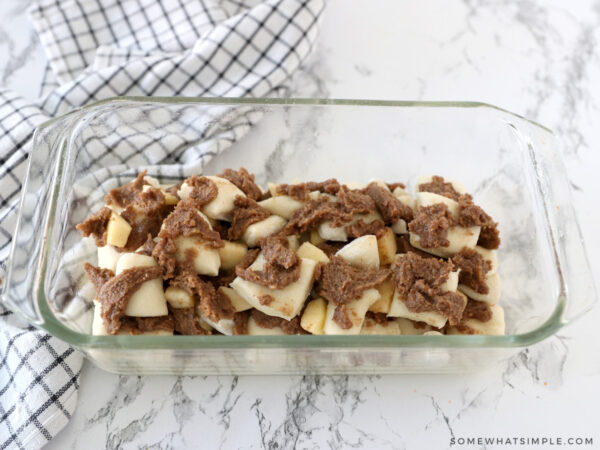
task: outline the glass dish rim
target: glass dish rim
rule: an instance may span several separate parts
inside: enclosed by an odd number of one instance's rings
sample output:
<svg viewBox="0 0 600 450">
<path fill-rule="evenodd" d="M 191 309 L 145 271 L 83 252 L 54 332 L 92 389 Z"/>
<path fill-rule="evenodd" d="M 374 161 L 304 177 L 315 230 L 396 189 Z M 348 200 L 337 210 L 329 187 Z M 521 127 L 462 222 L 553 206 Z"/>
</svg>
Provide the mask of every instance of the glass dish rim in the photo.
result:
<svg viewBox="0 0 600 450">
<path fill-rule="evenodd" d="M 536 343 L 552 335 L 567 323 L 562 318 L 566 305 L 565 281 L 561 277 L 560 288 L 555 309 L 548 319 L 537 328 L 525 334 L 496 336 L 465 336 L 457 335 L 431 336 L 409 335 L 387 336 L 367 336 L 363 335 L 341 336 L 160 336 L 94 336 L 69 329 L 54 316 L 44 295 L 49 246 L 45 246 L 42 257 L 40 281 L 36 287 L 37 305 L 44 322 L 33 324 L 70 344 L 83 349 L 129 350 L 134 349 L 168 349 L 173 350 L 196 349 L 212 350 L 223 349 L 257 349 L 261 348 L 280 349 L 286 348 L 313 349 L 342 349 L 406 347 L 447 348 L 499 348 L 522 347 Z M 515 117 L 541 129 L 555 139 L 556 135 L 552 130 L 534 121 L 500 107 L 483 102 L 467 101 L 413 101 L 391 100 L 341 99 L 200 97 L 153 97 L 125 96 L 109 98 L 94 102 L 42 123 L 36 133 L 75 114 L 79 114 L 99 106 L 121 102 L 179 104 L 189 103 L 206 104 L 234 104 L 291 106 L 295 105 L 310 106 L 365 106 L 441 108 L 481 108 L 494 110 Z M 53 221 L 48 221 L 44 236 L 48 236 Z M 57 200 L 56 196 L 50 208 L 55 209 Z M 64 144 L 61 149 L 61 156 L 65 149 Z"/>
</svg>

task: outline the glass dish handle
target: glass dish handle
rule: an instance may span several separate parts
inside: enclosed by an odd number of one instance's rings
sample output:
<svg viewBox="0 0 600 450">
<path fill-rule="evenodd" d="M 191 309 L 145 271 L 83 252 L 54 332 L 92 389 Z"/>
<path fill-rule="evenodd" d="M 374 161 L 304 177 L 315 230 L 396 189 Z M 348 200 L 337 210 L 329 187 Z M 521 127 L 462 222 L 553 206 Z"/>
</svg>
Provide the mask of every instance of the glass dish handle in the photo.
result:
<svg viewBox="0 0 600 450">
<path fill-rule="evenodd" d="M 35 288 L 37 278 L 45 276 L 45 267 L 42 267 L 40 255 L 45 251 L 48 235 L 53 232 L 48 226 L 50 217 L 55 213 L 56 201 L 59 194 L 52 189 L 53 182 L 62 170 L 60 153 L 64 147 L 64 140 L 60 136 L 64 127 L 58 126 L 38 128 L 34 134 L 32 149 L 29 157 L 27 175 L 23 183 L 15 231 L 12 238 L 11 249 L 5 265 L 5 277 L 3 281 L 1 298 L 2 304 L 34 325 L 41 325 L 44 321 L 39 310 L 38 300 L 40 293 Z"/>
</svg>

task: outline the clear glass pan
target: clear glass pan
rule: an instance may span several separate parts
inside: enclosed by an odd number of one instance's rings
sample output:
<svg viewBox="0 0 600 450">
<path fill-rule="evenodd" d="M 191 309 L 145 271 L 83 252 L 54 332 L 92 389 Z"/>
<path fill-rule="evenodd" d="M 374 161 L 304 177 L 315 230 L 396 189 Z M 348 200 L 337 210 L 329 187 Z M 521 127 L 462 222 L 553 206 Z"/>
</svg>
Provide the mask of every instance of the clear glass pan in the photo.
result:
<svg viewBox="0 0 600 450">
<path fill-rule="evenodd" d="M 118 98 L 93 104 L 42 125 L 36 133 L 5 282 L 2 286 L 2 301 L 30 322 L 80 349 L 98 366 L 117 373 L 232 374 L 465 372 L 482 369 L 510 356 L 521 348 L 542 340 L 590 309 L 596 298 L 583 244 L 570 199 L 569 185 L 558 152 L 560 144 L 550 130 L 499 108 L 479 103 L 269 99 Z M 344 181 L 367 181 L 371 178 L 406 182 L 410 189 L 419 174 L 438 174 L 463 181 L 476 200 L 498 221 L 503 242 L 499 252 L 499 270 L 502 282 L 501 302 L 506 312 L 507 336 L 267 336 L 263 337 L 185 336 L 91 336 L 91 292 L 86 290 L 81 264 L 85 260 L 95 261 L 94 247 L 82 241 L 73 226 L 101 205 L 106 190 L 130 180 L 143 167 L 166 183 L 199 172 L 198 153 L 204 154 L 204 174 L 214 174 L 226 167 L 244 167 L 257 174 L 257 182 L 337 178 Z"/>
</svg>

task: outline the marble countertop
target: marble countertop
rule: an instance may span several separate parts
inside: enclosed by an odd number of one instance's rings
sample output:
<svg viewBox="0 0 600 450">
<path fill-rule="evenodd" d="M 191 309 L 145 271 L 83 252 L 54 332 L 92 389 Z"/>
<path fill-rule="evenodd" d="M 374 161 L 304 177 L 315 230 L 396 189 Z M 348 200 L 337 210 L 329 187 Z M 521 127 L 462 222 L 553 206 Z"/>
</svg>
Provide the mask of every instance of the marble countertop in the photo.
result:
<svg viewBox="0 0 600 450">
<path fill-rule="evenodd" d="M 521 351 L 498 369 L 470 375 L 338 377 L 224 377 L 132 377 L 111 375 L 86 363 L 80 381 L 79 405 L 69 425 L 49 444 L 48 448 L 259 448 L 280 449 L 303 448 L 447 448 L 452 437 L 591 437 L 600 445 L 597 414 L 591 412 L 600 397 L 600 341 L 596 333 L 600 310 L 597 306 L 586 316 L 548 340 Z M 319 46 L 308 68 L 293 80 L 301 96 L 342 98 L 446 100 L 473 100 L 491 103 L 536 120 L 556 131 L 564 143 L 564 157 L 573 190 L 573 198 L 590 258 L 600 249 L 600 214 L 594 192 L 599 192 L 600 132 L 600 4 L 591 0 L 574 2 L 531 0 L 425 0 L 418 2 L 363 1 L 350 6 L 342 0 L 330 0 L 323 24 Z M 36 96 L 44 68 L 44 55 L 25 15 L 27 1 L 5 0 L 0 8 L 0 82 L 27 96 Z M 600 280 L 600 263 L 590 260 L 597 286 Z"/>
</svg>

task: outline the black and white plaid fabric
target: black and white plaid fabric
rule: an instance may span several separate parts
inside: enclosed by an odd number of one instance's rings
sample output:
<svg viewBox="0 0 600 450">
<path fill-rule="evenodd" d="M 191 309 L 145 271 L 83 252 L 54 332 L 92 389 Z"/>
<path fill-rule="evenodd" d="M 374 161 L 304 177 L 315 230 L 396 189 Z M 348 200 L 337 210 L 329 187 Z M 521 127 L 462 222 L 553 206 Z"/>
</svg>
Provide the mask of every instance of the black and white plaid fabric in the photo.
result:
<svg viewBox="0 0 600 450">
<path fill-rule="evenodd" d="M 49 118 L 96 100 L 116 96 L 279 96 L 289 79 L 311 53 L 317 36 L 319 19 L 324 8 L 323 0 L 42 0 L 30 9 L 31 19 L 48 58 L 41 99 L 34 102 L 0 88 L 0 261 L 5 264 L 15 223 L 15 215 L 34 128 Z M 0 448 L 40 448 L 68 422 L 75 407 L 82 356 L 62 342 L 21 322 L 18 317 L 0 306 Z M 139 157 L 145 166 L 155 164 L 160 174 L 198 172 L 208 156 L 218 153 L 241 137 L 257 118 L 249 110 L 237 110 L 233 115 L 228 111 L 214 111 L 230 122 L 230 130 L 226 136 L 194 130 L 202 139 L 189 149 L 178 140 L 167 141 L 151 148 L 145 142 L 122 138 L 107 152 L 106 142 L 99 146 L 91 140 L 87 150 L 99 161 L 112 165 L 114 177 L 119 170 L 118 159 L 126 154 L 129 161 Z M 87 195 L 83 181 L 81 195 Z M 106 175 L 107 184 L 115 180 Z"/>
</svg>

